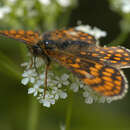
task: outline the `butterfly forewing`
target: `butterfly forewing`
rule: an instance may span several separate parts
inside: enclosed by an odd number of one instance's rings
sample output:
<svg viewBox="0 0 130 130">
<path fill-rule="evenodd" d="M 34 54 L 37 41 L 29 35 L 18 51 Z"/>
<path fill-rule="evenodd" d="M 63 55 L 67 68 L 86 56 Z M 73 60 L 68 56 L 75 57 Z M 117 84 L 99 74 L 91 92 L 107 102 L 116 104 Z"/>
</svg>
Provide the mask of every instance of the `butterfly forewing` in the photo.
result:
<svg viewBox="0 0 130 130">
<path fill-rule="evenodd" d="M 55 45 L 56 46 L 52 49 L 54 50 L 58 50 L 70 53 L 73 53 L 73 55 L 86 58 L 97 62 L 103 62 L 101 63 L 121 68 L 125 68 L 130 67 L 130 51 L 127 49 L 123 47 L 100 47 L 96 45 L 96 41 L 95 38 L 87 33 L 82 33 L 84 32 L 77 31 L 74 29 L 69 29 L 67 30 L 59 30 L 52 32 L 48 32 L 43 35 L 43 39 L 49 43 L 49 48 L 51 45 L 51 47 Z"/>
<path fill-rule="evenodd" d="M 9 30 L 11 31 L 6 30 L 2 30 L 1 32 L 0 30 L 0 35 L 2 35 L 6 37 L 11 38 L 16 40 L 21 41 L 27 44 L 33 45 L 37 43 L 40 39 L 40 37 L 39 33 L 31 31 L 17 30 L 18 31 L 14 30 Z"/>
<path fill-rule="evenodd" d="M 68 48 L 68 45 L 76 45 L 80 46 L 81 44 L 82 48 L 84 46 L 88 47 L 89 46 L 95 46 L 96 44 L 96 39 L 91 35 L 87 33 L 82 32 L 74 29 L 75 28 L 71 28 L 66 30 L 65 29 L 53 31 L 51 32 L 47 32 L 43 34 L 43 40 L 51 42 L 54 44 L 58 44 L 56 45 L 58 46 L 62 49 L 64 49 Z"/>
</svg>

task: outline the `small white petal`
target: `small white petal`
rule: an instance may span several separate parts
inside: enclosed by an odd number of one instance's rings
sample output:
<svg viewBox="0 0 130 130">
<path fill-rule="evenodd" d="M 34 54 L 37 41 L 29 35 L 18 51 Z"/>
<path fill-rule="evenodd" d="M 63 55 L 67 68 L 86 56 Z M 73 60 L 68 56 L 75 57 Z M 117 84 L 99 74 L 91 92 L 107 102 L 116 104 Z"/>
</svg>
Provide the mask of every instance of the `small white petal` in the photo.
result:
<svg viewBox="0 0 130 130">
<path fill-rule="evenodd" d="M 63 87 L 61 86 L 63 85 L 59 83 L 57 86 L 59 88 Z"/>
<path fill-rule="evenodd" d="M 66 130 L 66 129 L 65 125 L 61 124 L 60 126 L 60 130 Z"/>
<path fill-rule="evenodd" d="M 46 100 L 43 101 L 43 106 L 50 108 L 49 107 L 51 106 L 50 102 L 49 102 Z"/>
<path fill-rule="evenodd" d="M 39 87 L 38 91 L 41 93 L 43 93 L 44 89 L 40 89 Z"/>
<path fill-rule="evenodd" d="M 119 9 L 124 13 L 130 13 L 130 0 L 114 0 L 110 3 L 112 3 L 112 7 L 115 11 L 116 8 L 118 10 Z"/>
<path fill-rule="evenodd" d="M 96 39 L 98 39 L 102 37 L 104 37 L 108 34 L 106 32 L 96 27 L 95 26 L 92 30 L 91 26 L 87 25 L 81 25 L 74 28 L 77 30 L 82 31 L 86 33 L 88 33 L 94 36 L 95 36 Z"/>
<path fill-rule="evenodd" d="M 23 64 L 22 62 L 21 67 L 25 67 L 28 66 L 29 63 L 27 62 L 24 63 Z"/>
<path fill-rule="evenodd" d="M 57 85 L 59 83 L 57 82 L 59 81 L 53 80 L 51 81 L 53 85 Z"/>
<path fill-rule="evenodd" d="M 35 78 L 31 77 L 30 80 L 31 83 L 34 83 L 35 82 Z"/>
<path fill-rule="evenodd" d="M 51 0 L 39 0 L 40 3 L 47 6 L 51 3 Z"/>
<path fill-rule="evenodd" d="M 69 0 L 57 0 L 58 3 L 63 7 L 67 7 L 71 5 L 71 1 Z"/>
<path fill-rule="evenodd" d="M 90 95 L 88 91 L 84 91 L 86 92 L 83 92 L 83 97 L 89 97 Z"/>
<path fill-rule="evenodd" d="M 28 77 L 28 72 L 25 71 L 22 75 L 24 77 Z"/>
<path fill-rule="evenodd" d="M 55 76 L 55 79 L 58 81 L 61 79 L 57 76 Z"/>
<path fill-rule="evenodd" d="M 34 88 L 39 88 L 40 86 L 44 86 L 43 85 L 42 81 L 38 80 L 36 83 L 35 81 Z"/>
<path fill-rule="evenodd" d="M 63 85 L 68 86 L 69 85 L 69 81 L 65 81 L 64 80 Z"/>
<path fill-rule="evenodd" d="M 107 103 L 111 103 L 112 102 L 112 98 L 106 98 Z"/>
<path fill-rule="evenodd" d="M 45 78 L 45 74 L 40 74 L 40 79 L 44 79 Z"/>
<path fill-rule="evenodd" d="M 51 100 L 50 101 L 51 104 L 55 104 L 55 100 L 53 99 Z"/>
<path fill-rule="evenodd" d="M 57 100 L 59 99 L 59 95 L 56 94 L 55 97 L 56 101 Z"/>
<path fill-rule="evenodd" d="M 57 87 L 53 87 L 53 91 L 54 89 L 55 91 L 59 89 Z"/>
<path fill-rule="evenodd" d="M 84 84 L 80 83 L 80 88 L 83 88 L 84 86 Z"/>
<path fill-rule="evenodd" d="M 25 78 L 21 80 L 21 82 L 23 85 L 27 85 L 29 81 L 29 78 Z"/>
<path fill-rule="evenodd" d="M 28 90 L 28 94 L 31 94 L 35 92 L 35 89 L 33 88 L 29 88 Z"/>
<path fill-rule="evenodd" d="M 17 1 L 15 0 L 8 0 L 9 2 L 14 3 Z"/>
<path fill-rule="evenodd" d="M 37 98 L 42 105 L 44 101 L 43 96 L 39 95 L 41 96 L 38 96 Z"/>
<path fill-rule="evenodd" d="M 36 90 L 33 95 L 36 96 L 37 96 L 38 92 Z"/>
<path fill-rule="evenodd" d="M 63 81 L 66 81 L 69 77 L 69 75 L 67 74 L 63 74 L 61 77 L 62 82 Z"/>
<path fill-rule="evenodd" d="M 11 8 L 7 6 L 3 7 L 0 7 L 0 19 L 2 19 L 3 18 L 5 14 L 9 13 L 11 10 Z"/>
<path fill-rule="evenodd" d="M 93 102 L 93 98 L 89 97 L 88 96 L 85 100 L 85 103 L 90 104 L 94 103 Z"/>
<path fill-rule="evenodd" d="M 79 89 L 79 85 L 78 87 L 77 83 L 72 83 L 70 87 L 74 92 L 77 92 Z"/>
<path fill-rule="evenodd" d="M 99 103 L 105 103 L 105 96 L 104 98 L 103 96 L 99 98 Z"/>
<path fill-rule="evenodd" d="M 54 95 L 52 95 L 48 94 L 48 98 L 51 98 L 49 99 L 54 98 Z"/>
<path fill-rule="evenodd" d="M 67 93 L 63 92 L 60 93 L 60 98 L 63 99 L 67 98 Z"/>
</svg>

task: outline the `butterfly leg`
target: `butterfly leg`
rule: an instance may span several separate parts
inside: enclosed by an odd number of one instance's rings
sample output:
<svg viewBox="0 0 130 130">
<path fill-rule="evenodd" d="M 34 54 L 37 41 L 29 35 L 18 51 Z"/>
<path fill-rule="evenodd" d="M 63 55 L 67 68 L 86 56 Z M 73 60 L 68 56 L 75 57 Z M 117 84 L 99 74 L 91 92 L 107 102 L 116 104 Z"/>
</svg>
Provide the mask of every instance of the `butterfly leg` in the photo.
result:
<svg viewBox="0 0 130 130">
<path fill-rule="evenodd" d="M 45 69 L 45 74 L 44 85 L 44 89 L 43 98 L 45 98 L 47 87 L 47 77 L 49 66 L 49 64 L 46 64 Z"/>
<path fill-rule="evenodd" d="M 36 65 L 36 56 L 34 56 L 33 61 L 34 65 L 34 69 L 35 69 L 37 74 L 39 75 L 38 69 Z"/>
<path fill-rule="evenodd" d="M 33 57 L 32 55 L 31 59 L 31 63 L 29 67 L 31 69 L 34 64 L 34 68 L 37 74 L 39 75 L 39 74 L 36 64 L 36 56 Z"/>
<path fill-rule="evenodd" d="M 33 56 L 31 56 L 31 63 L 29 67 L 29 69 L 31 69 L 34 63 L 33 58 Z"/>
</svg>

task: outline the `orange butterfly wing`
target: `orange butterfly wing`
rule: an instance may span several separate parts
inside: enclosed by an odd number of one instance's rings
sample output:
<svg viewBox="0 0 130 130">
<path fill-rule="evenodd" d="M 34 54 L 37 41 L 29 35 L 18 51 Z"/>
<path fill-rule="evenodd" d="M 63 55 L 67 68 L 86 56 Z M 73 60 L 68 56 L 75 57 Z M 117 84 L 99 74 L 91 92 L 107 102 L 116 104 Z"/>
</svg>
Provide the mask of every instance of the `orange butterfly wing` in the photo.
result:
<svg viewBox="0 0 130 130">
<path fill-rule="evenodd" d="M 128 88 L 127 81 L 123 73 L 120 69 L 121 68 L 130 67 L 130 54 L 129 50 L 126 49 L 121 47 L 102 47 L 96 46 L 96 42 L 94 38 L 90 35 L 90 39 L 88 38 L 88 34 L 81 32 L 82 35 L 79 35 L 80 32 L 78 32 L 72 29 L 68 30 L 64 30 L 52 32 L 48 33 L 48 32 L 43 35 L 43 43 L 41 46 L 41 48 L 45 49 L 44 43 L 46 42 L 47 43 L 46 48 L 47 55 L 52 59 L 56 60 L 58 62 L 70 70 L 82 80 L 85 84 L 89 85 L 92 89 L 98 93 L 99 93 L 104 96 L 111 97 L 113 97 L 113 99 L 118 99 L 124 96 Z M 84 37 L 84 40 L 82 40 L 82 37 Z M 91 43 L 90 41 L 91 38 Z"/>
<path fill-rule="evenodd" d="M 69 69 L 76 75 L 86 84 L 90 86 L 93 90 L 104 96 L 111 97 L 113 97 L 113 99 L 118 99 L 124 96 L 126 92 L 128 87 L 127 85 L 127 81 L 122 72 L 120 68 L 130 67 L 130 54 L 129 50 L 126 49 L 121 47 L 100 47 L 96 46 L 96 42 L 95 38 L 87 33 L 84 33 L 80 31 L 78 31 L 72 28 L 71 28 L 67 30 L 61 29 L 63 30 L 57 30 L 52 32 L 48 32 L 44 33 L 42 37 L 37 33 L 30 31 L 25 31 L 21 30 L 15 31 L 16 30 L 4 31 L 0 31 L 0 35 L 1 35 L 14 39 L 18 40 L 30 45 L 34 45 L 37 44 L 41 39 L 42 45 L 40 42 L 40 46 L 42 50 L 46 52 L 46 55 L 50 58 L 55 60 L 64 66 Z M 46 42 L 46 47 L 45 45 Z"/>
<path fill-rule="evenodd" d="M 23 42 L 30 45 L 34 45 L 35 44 L 41 39 L 39 33 L 31 31 L 17 30 L 18 31 L 14 30 L 9 30 L 11 31 L 6 30 L 2 30 L 1 32 L 0 30 L 0 35 L 10 38 Z"/>
<path fill-rule="evenodd" d="M 99 62 L 112 66 L 119 68 L 129 68 L 130 66 L 130 50 L 127 49 L 123 47 L 118 46 L 120 47 L 94 47 L 88 50 L 83 51 L 86 52 L 86 55 L 81 54 L 83 58 L 88 58 L 97 62 Z"/>
<path fill-rule="evenodd" d="M 77 57 L 72 54 L 67 53 L 58 51 L 56 52 L 51 52 L 53 51 L 49 52 L 49 56 L 53 58 L 51 59 L 54 59 L 62 65 L 66 67 L 87 85 L 89 85 L 93 90 L 102 95 L 107 97 L 111 97 L 114 99 L 118 99 L 123 97 L 127 91 L 128 86 L 127 81 L 122 71 L 111 66 L 102 64 L 103 63 L 98 63 L 94 61 L 82 58 L 83 57 Z"/>
<path fill-rule="evenodd" d="M 81 31 L 76 30 L 73 28 L 68 28 L 70 29 L 65 29 L 57 30 L 49 32 L 45 32 L 43 35 L 43 41 L 44 39 L 46 40 L 50 40 L 59 44 L 59 45 L 61 44 L 65 46 L 66 42 L 69 41 L 67 44 L 75 44 L 75 45 L 82 42 L 82 44 L 86 44 L 86 46 L 95 46 L 96 44 L 96 39 L 94 38 L 95 37 L 87 33 L 85 33 Z"/>
</svg>

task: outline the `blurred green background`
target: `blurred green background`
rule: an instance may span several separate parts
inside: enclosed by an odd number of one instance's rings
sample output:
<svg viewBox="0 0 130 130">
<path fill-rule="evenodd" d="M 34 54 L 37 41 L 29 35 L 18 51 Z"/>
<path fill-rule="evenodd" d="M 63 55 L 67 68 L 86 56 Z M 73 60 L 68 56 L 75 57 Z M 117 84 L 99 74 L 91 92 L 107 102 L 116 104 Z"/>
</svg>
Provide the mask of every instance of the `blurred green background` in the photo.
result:
<svg viewBox="0 0 130 130">
<path fill-rule="evenodd" d="M 61 124 L 70 126 L 69 130 L 130 130 L 130 91 L 128 91 L 126 97 L 121 100 L 113 102 L 109 104 L 106 103 L 102 104 L 97 104 L 97 103 L 89 105 L 84 103 L 83 98 L 80 93 L 73 94 L 73 97 L 69 97 L 65 100 L 59 100 L 55 105 L 50 108 L 46 108 L 42 106 L 34 99 L 32 95 L 27 95 L 27 87 L 23 87 L 19 78 L 20 72 L 17 72 L 17 70 L 22 70 L 19 64 L 23 63 L 25 58 L 21 52 L 26 51 L 25 46 L 16 41 L 4 38 L 1 38 L 0 41 L 0 58 L 0 98 L 0 130 L 60 130 Z M 54 28 L 68 27 L 77 26 L 77 21 L 81 20 L 83 24 L 88 24 L 92 26 L 96 26 L 103 30 L 105 30 L 108 34 L 106 38 L 101 39 L 101 45 L 106 45 L 111 42 L 117 38 L 121 31 L 119 24 L 123 17 L 118 13 L 111 10 L 109 1 L 105 0 L 80 0 L 75 2 L 74 6 L 67 8 L 62 12 L 60 8 L 59 14 L 51 19 L 49 18 L 56 12 L 46 13 L 50 11 L 50 7 L 43 9 L 45 7 L 38 8 L 36 9 L 41 9 L 37 15 L 33 18 L 27 19 L 27 16 L 25 15 L 26 18 L 17 18 L 10 13 L 10 19 L 13 23 L 13 25 L 7 21 L 5 22 L 1 20 L 0 29 L 14 28 L 19 28 L 37 30 L 43 32 L 46 30 L 50 30 Z M 129 36 L 122 42 L 124 42 L 123 46 L 130 48 L 130 38 Z M 130 80 L 130 69 L 125 69 L 124 71 L 128 80 Z M 6 64 L 3 62 L 7 58 L 3 56 L 5 55 L 12 61 L 8 61 L 8 63 L 12 62 L 12 64 Z M 15 66 L 15 74 L 11 67 Z M 5 4 L 1 1 L 1 7 Z M 42 12 L 47 11 L 42 16 Z M 47 19 L 48 13 L 50 17 Z M 34 23 L 29 21 L 33 21 L 36 20 Z M 17 23 L 15 27 L 15 21 Z M 15 18 L 14 22 L 12 19 Z M 9 16 L 4 18 L 9 18 Z M 66 116 L 70 115 L 71 117 Z M 26 15 L 26 9 L 25 12 Z"/>
</svg>

